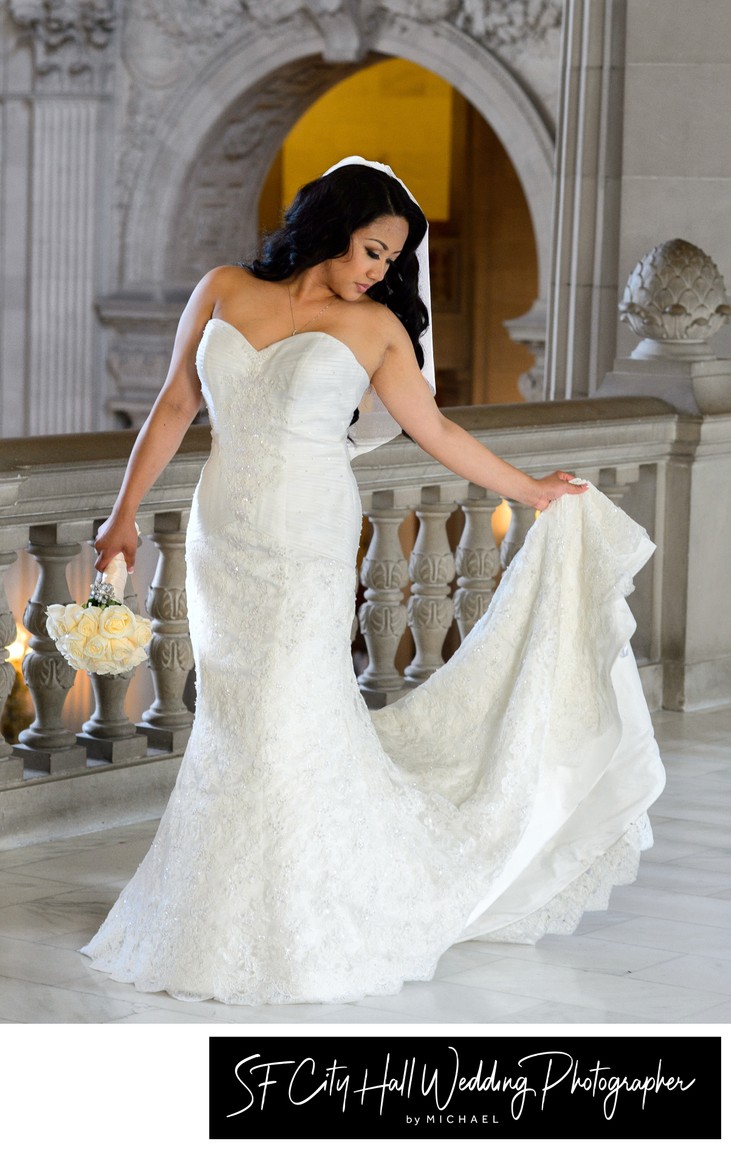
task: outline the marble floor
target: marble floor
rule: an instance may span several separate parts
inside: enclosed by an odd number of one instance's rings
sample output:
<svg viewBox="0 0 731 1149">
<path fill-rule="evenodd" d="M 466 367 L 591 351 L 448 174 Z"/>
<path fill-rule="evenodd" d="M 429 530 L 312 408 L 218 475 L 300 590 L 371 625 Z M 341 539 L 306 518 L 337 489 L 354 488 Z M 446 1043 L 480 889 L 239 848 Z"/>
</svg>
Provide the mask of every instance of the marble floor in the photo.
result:
<svg viewBox="0 0 731 1149">
<path fill-rule="evenodd" d="M 90 937 L 145 852 L 156 826 L 151 822 L 0 852 L 0 1021 L 7 1023 L 106 1023 L 117 1025 L 168 1023 L 287 1023 L 388 1024 L 401 1023 L 496 1024 L 731 1023 L 731 707 L 689 714 L 656 713 L 655 727 L 668 773 L 668 785 L 652 812 L 656 845 L 644 855 L 637 883 L 614 890 L 608 912 L 586 913 L 575 936 L 545 938 L 536 947 L 474 942 L 454 946 L 442 959 L 434 982 L 408 984 L 399 995 L 344 1005 L 273 1006 L 256 1008 L 176 1001 L 164 994 L 144 994 L 94 971 L 76 949 Z"/>
</svg>

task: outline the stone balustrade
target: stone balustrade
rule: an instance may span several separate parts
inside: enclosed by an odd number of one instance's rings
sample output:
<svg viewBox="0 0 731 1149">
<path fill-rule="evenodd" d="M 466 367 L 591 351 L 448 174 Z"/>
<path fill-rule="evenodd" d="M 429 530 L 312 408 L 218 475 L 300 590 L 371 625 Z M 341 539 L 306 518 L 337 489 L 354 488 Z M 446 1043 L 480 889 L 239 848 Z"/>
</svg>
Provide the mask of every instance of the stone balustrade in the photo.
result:
<svg viewBox="0 0 731 1149">
<path fill-rule="evenodd" d="M 384 705 L 423 680 L 440 665 L 451 642 L 460 642 L 488 606 L 503 571 L 520 547 L 536 515 L 533 510 L 511 502 L 508 529 L 498 546 L 490 521 L 501 499 L 451 474 L 412 443 L 397 440 L 357 459 L 355 465 L 365 516 L 374 529 L 360 571 L 366 599 L 359 612 L 360 628 L 368 654 L 368 667 L 358 676 L 365 699 L 373 706 Z M 660 400 L 635 398 L 627 400 L 589 400 L 453 409 L 449 414 L 504 458 L 536 476 L 564 467 L 592 481 L 646 527 L 654 540 L 663 534 L 667 474 L 687 453 L 692 455 L 694 438 L 689 422 Z M 650 705 L 662 705 L 662 550 L 660 546 L 652 564 L 638 575 L 632 606 L 638 622 L 634 645 Z M 410 513 L 417 519 L 415 538 L 408 557 L 401 541 Z M 410 632 L 413 658 L 401 671 L 397 665 L 397 652 Z M 459 532 L 451 548 L 447 540 L 447 526 Z"/>
<path fill-rule="evenodd" d="M 87 712 L 76 723 L 68 717 L 67 696 L 83 672 L 74 672 L 56 651 L 45 630 L 45 607 L 53 602 L 78 601 L 93 572 L 91 540 L 114 500 L 134 438 L 132 431 L 3 441 L 0 468 L 0 568 L 8 593 L 0 583 L 0 639 L 6 659 L 19 621 L 30 635 L 22 671 L 33 701 L 34 718 L 13 743 L 0 741 L 0 844 L 26 841 L 155 813 L 170 788 L 191 726 L 194 701 L 184 582 L 184 536 L 191 497 L 208 450 L 209 428 L 195 425 L 140 509 L 138 520 L 148 564 L 154 551 L 157 565 L 147 575 L 142 561 L 127 588 L 127 603 L 138 610 L 137 591 L 154 626 L 149 664 L 118 680 L 92 679 Z M 521 545 L 535 513 L 516 504 L 500 547 L 490 524 L 501 499 L 455 476 L 403 436 L 354 462 L 364 510 L 364 543 L 359 572 L 356 643 L 364 647 L 358 681 L 369 706 L 381 706 L 426 679 L 448 656 L 488 606 L 503 570 Z M 632 605 L 638 624 L 634 645 L 648 699 L 653 708 L 663 704 L 663 675 L 672 633 L 667 539 L 670 527 L 687 531 L 682 500 L 670 512 L 669 495 L 680 490 L 696 452 L 702 420 L 681 414 L 656 398 L 607 399 L 453 409 L 449 414 L 495 451 L 536 476 L 564 467 L 591 480 L 644 524 L 659 546 L 653 561 L 638 576 Z M 15 675 L 7 661 L 0 661 L 0 706 L 13 689 Z M 35 586 L 12 577 L 18 558 L 35 567 Z M 132 681 L 146 684 L 148 699 L 137 713 L 128 693 Z"/>
</svg>

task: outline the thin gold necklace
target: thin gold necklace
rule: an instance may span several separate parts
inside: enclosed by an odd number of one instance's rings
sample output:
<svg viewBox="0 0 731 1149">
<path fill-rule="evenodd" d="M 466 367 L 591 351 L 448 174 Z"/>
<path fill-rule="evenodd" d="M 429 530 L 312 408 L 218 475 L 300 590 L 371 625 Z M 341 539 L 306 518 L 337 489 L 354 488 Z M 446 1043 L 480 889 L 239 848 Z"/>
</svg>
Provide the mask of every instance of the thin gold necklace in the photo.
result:
<svg viewBox="0 0 731 1149">
<path fill-rule="evenodd" d="M 291 334 L 295 335 L 311 324 L 330 307 L 335 300 L 336 296 L 331 299 L 314 315 L 308 320 L 302 324 L 300 328 L 296 328 L 293 307 L 290 284 L 287 284 L 290 311 L 292 326 L 292 330 Z"/>
</svg>

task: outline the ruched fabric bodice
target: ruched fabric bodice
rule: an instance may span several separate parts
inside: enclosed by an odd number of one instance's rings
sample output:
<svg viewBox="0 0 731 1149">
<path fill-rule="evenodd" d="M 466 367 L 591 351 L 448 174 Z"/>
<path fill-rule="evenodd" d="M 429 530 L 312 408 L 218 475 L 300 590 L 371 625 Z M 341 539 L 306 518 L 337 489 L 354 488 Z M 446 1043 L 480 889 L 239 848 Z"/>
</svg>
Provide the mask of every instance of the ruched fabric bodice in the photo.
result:
<svg viewBox="0 0 731 1149">
<path fill-rule="evenodd" d="M 541 515 L 504 576 L 488 610 L 446 665 L 395 704 L 370 714 L 355 682 L 350 647 L 361 510 L 346 441 L 352 413 L 368 385 L 367 374 L 347 346 L 323 332 L 306 332 L 258 350 L 231 324 L 212 318 L 205 330 L 196 360 L 213 428 L 213 445 L 194 498 L 186 544 L 188 613 L 196 668 L 196 715 L 175 788 L 148 854 L 84 952 L 115 979 L 185 999 L 211 998 L 237 1004 L 342 1001 L 398 992 L 404 981 L 430 979 L 444 950 L 467 937 L 532 943 L 548 931 L 571 932 L 586 908 L 605 908 L 613 884 L 633 880 L 640 852 L 652 842 L 646 810 L 663 788 L 664 775 L 630 645 L 635 623 L 624 599 L 654 547 L 643 530 L 598 491 L 559 500 Z"/>
<path fill-rule="evenodd" d="M 302 332 L 257 351 L 237 328 L 215 317 L 208 322 L 197 354 L 197 365 L 212 428 L 213 448 L 197 492 L 194 528 L 208 534 L 234 520 L 291 549 L 353 563 L 359 535 L 359 498 L 347 447 L 347 432 L 354 412 L 369 384 L 368 374 L 345 343 L 323 332 Z"/>
</svg>

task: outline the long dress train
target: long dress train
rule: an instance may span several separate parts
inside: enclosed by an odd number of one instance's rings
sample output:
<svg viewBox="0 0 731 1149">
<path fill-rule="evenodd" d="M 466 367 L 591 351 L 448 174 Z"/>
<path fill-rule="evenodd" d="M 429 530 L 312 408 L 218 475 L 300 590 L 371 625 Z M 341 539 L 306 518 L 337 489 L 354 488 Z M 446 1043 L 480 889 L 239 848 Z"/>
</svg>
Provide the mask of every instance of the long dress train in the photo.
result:
<svg viewBox="0 0 731 1149">
<path fill-rule="evenodd" d="M 550 931 L 572 931 L 585 909 L 605 907 L 612 884 L 634 880 L 640 851 L 652 842 L 646 811 L 663 788 L 664 774 L 629 641 L 635 624 L 625 601 L 634 575 L 654 550 L 645 532 L 598 491 L 559 500 L 540 516 L 504 577 L 488 611 L 444 668 L 397 703 L 370 714 L 359 693 L 350 656 L 355 560 L 361 522 L 360 502 L 346 443 L 349 420 L 369 381 L 347 346 L 324 332 L 301 333 L 257 351 L 237 328 L 212 318 L 199 345 L 198 365 L 213 429 L 213 446 L 195 495 L 187 541 L 189 618 L 196 660 L 198 693 L 195 723 L 171 798 L 149 852 L 84 953 L 113 978 L 181 998 L 245 1004 L 342 1001 L 398 992 L 404 981 L 432 978 L 439 956 L 456 941 L 480 937 L 527 943 Z"/>
</svg>

